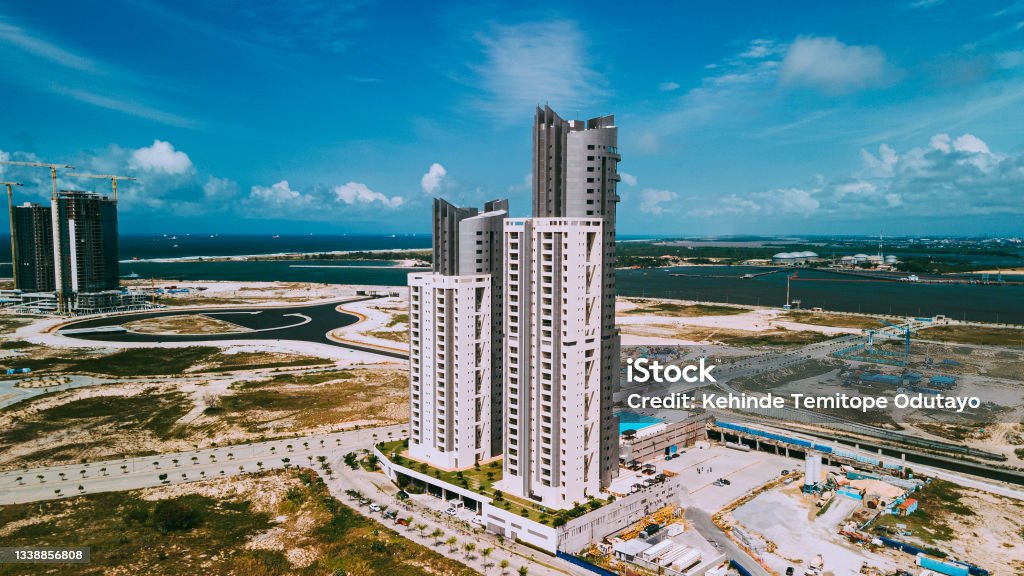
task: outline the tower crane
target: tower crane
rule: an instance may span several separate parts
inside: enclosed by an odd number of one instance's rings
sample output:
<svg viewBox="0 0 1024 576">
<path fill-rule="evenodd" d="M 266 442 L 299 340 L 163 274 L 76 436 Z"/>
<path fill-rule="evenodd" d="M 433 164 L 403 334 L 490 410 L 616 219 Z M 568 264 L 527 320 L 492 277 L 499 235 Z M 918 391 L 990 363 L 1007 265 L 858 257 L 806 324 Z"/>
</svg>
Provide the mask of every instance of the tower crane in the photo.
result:
<svg viewBox="0 0 1024 576">
<path fill-rule="evenodd" d="M 70 172 L 65 176 L 74 177 L 102 179 L 110 179 L 111 184 L 113 199 L 116 203 L 117 197 L 117 184 L 119 180 L 134 181 L 138 179 L 134 177 L 115 175 L 104 175 Z"/>
<path fill-rule="evenodd" d="M 3 181 L 0 183 L 6 187 L 9 212 L 10 231 L 12 255 L 12 272 L 15 288 L 18 285 L 17 280 L 18 267 L 15 234 L 14 213 L 13 196 L 12 187 L 17 186 L 22 186 L 22 183 Z"/>
<path fill-rule="evenodd" d="M 72 165 L 36 162 L 20 161 L 0 161 L 0 164 L 18 166 L 50 168 L 52 187 L 52 216 L 54 224 L 54 231 L 56 232 L 58 219 L 57 212 L 57 169 L 74 169 Z M 59 233 L 55 233 L 54 236 L 54 250 L 57 257 L 55 269 L 56 273 L 57 309 L 59 314 L 63 314 L 64 310 L 63 287 L 63 280 L 60 273 L 63 261 Z"/>
</svg>

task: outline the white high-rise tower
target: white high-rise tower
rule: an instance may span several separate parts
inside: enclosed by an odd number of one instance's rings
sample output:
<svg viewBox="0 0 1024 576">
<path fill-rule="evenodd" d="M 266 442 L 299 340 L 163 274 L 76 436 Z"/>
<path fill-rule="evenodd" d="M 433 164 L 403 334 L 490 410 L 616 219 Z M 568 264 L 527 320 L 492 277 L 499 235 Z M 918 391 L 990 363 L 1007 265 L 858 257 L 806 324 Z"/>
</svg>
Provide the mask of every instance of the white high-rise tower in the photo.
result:
<svg viewBox="0 0 1024 576">
<path fill-rule="evenodd" d="M 454 469 L 465 468 L 499 454 L 501 449 L 501 339 L 502 329 L 501 242 L 503 221 L 507 215 L 507 201 L 488 202 L 480 215 L 475 208 L 459 208 L 437 198 L 434 204 L 433 272 L 409 274 L 410 300 L 410 419 L 409 456 L 441 468 Z"/>
<path fill-rule="evenodd" d="M 619 335 L 615 323 L 615 222 L 618 153 L 617 130 L 611 115 L 584 121 L 564 121 L 548 107 L 536 111 L 534 131 L 533 218 L 507 220 L 504 233 L 505 285 L 504 392 L 505 396 L 504 473 L 500 489 L 554 508 L 566 508 L 597 494 L 615 477 L 618 465 L 617 423 L 612 411 L 612 395 L 619 370 Z"/>
</svg>

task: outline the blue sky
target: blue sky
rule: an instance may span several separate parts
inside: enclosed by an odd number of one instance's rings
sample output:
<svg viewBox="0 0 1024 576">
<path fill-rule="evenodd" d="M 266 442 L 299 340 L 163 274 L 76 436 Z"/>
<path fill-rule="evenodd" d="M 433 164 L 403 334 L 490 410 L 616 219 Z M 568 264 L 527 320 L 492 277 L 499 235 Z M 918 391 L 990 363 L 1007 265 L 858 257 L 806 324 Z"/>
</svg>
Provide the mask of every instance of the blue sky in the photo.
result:
<svg viewBox="0 0 1024 576">
<path fill-rule="evenodd" d="M 71 163 L 81 170 L 139 176 L 120 190 L 123 232 L 394 233 L 429 231 L 428 202 L 436 194 L 467 205 L 509 196 L 515 216 L 529 212 L 530 131 L 534 104 L 548 102 L 565 118 L 616 114 L 623 157 L 619 231 L 625 234 L 1024 234 L 1024 1 L 911 0 L 888 2 L 446 2 L 173 2 L 85 0 L 81 2 L 29 1 L 0 4 L 0 157 Z M 48 189 L 46 172 L 7 167 L 1 177 L 23 181 L 19 200 L 44 199 Z M 106 188 L 102 181 L 64 181 L 62 187 Z"/>
</svg>

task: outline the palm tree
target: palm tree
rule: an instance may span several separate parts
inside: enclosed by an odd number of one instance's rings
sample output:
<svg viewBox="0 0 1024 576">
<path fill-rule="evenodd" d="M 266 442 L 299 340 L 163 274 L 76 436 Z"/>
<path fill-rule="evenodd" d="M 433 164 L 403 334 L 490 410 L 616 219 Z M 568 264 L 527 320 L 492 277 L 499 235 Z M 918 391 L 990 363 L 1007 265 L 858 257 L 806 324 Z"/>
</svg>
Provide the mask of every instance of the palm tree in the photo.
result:
<svg viewBox="0 0 1024 576">
<path fill-rule="evenodd" d="M 107 476 L 108 475 L 106 467 L 102 467 L 101 469 L 100 467 L 100 472 L 103 476 Z"/>
<path fill-rule="evenodd" d="M 435 528 L 431 535 L 434 540 L 436 545 L 440 543 L 441 539 L 444 535 L 443 531 L 437 528 Z"/>
<path fill-rule="evenodd" d="M 528 569 L 526 565 L 519 567 L 518 572 L 519 576 L 527 576 L 528 572 Z"/>
<path fill-rule="evenodd" d="M 485 569 L 488 565 L 488 558 L 493 552 L 493 547 L 488 547 L 481 550 L 481 555 L 483 559 Z"/>
<path fill-rule="evenodd" d="M 179 460 L 177 459 L 172 459 L 172 462 L 175 467 L 178 467 L 179 465 Z"/>
<path fill-rule="evenodd" d="M 476 547 L 475 543 L 469 542 L 464 545 L 464 549 L 466 553 L 466 557 L 468 560 L 471 556 Z"/>
<path fill-rule="evenodd" d="M 20 485 L 24 485 L 23 478 L 20 476 L 16 478 L 16 482 Z"/>
<path fill-rule="evenodd" d="M 508 560 L 506 559 L 502 559 L 499 564 L 499 565 L 502 570 L 502 575 L 507 574 L 507 570 L 510 564 Z"/>
<path fill-rule="evenodd" d="M 127 470 L 128 466 L 126 465 L 121 465 L 120 467 L 123 473 L 127 473 Z"/>
<path fill-rule="evenodd" d="M 427 524 L 420 523 L 415 525 L 416 530 L 420 533 L 421 537 L 423 535 L 423 531 L 427 528 Z"/>
<path fill-rule="evenodd" d="M 454 536 L 450 536 L 446 542 L 449 546 L 450 547 L 450 551 L 454 552 L 457 548 L 457 538 Z"/>
<path fill-rule="evenodd" d="M 62 472 L 61 472 L 57 474 L 60 477 L 61 481 L 64 481 L 66 477 L 66 474 Z"/>
</svg>

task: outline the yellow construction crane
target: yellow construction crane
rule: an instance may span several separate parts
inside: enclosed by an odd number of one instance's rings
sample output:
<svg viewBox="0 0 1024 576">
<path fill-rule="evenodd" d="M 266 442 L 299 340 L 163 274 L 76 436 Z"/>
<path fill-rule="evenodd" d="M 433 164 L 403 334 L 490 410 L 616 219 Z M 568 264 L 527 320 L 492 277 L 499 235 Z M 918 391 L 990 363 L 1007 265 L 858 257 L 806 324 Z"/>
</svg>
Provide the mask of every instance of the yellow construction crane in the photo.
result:
<svg viewBox="0 0 1024 576">
<path fill-rule="evenodd" d="M 57 169 L 74 169 L 72 165 L 21 161 L 0 161 L 0 164 L 31 167 L 42 167 L 50 169 L 52 185 L 52 217 L 55 224 L 58 222 L 57 214 L 57 197 L 58 193 L 57 184 Z M 60 243 L 60 233 L 54 234 L 54 249 L 56 257 L 56 283 L 58 313 L 63 314 L 64 310 L 63 287 L 63 283 L 60 272 L 62 265 L 62 253 Z M 54 227 L 56 232 L 56 225 Z"/>
<path fill-rule="evenodd" d="M 17 259 L 17 252 L 15 236 L 14 211 L 12 186 L 23 186 L 20 183 L 3 181 L 0 184 L 6 185 L 9 213 L 10 231 L 12 255 L 12 274 L 16 288 L 18 284 L 17 279 L 18 264 Z"/>
<path fill-rule="evenodd" d="M 70 172 L 65 175 L 71 177 L 93 178 L 100 179 L 109 179 L 111 183 L 113 199 L 116 203 L 117 197 L 117 186 L 118 180 L 123 180 L 134 181 L 138 179 L 134 177 L 115 175 L 102 175 Z"/>
</svg>

